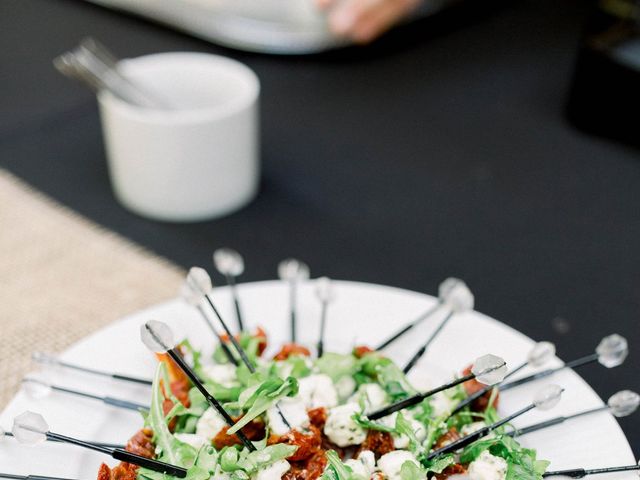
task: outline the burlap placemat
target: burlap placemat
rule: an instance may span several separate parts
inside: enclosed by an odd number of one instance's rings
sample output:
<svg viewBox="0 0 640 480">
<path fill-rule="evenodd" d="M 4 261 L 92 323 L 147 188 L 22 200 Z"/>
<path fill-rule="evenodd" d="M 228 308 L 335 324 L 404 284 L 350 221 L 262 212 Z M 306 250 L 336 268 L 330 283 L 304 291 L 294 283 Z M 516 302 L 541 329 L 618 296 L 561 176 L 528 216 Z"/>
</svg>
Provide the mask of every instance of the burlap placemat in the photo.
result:
<svg viewBox="0 0 640 480">
<path fill-rule="evenodd" d="M 84 336 L 128 313 L 175 296 L 184 274 L 180 268 L 121 237 L 100 227 L 30 188 L 11 174 L 0 169 L 0 322 L 2 345 L 0 349 L 0 410 L 16 391 L 23 376 L 31 367 L 30 354 L 35 350 L 58 352 Z"/>
</svg>

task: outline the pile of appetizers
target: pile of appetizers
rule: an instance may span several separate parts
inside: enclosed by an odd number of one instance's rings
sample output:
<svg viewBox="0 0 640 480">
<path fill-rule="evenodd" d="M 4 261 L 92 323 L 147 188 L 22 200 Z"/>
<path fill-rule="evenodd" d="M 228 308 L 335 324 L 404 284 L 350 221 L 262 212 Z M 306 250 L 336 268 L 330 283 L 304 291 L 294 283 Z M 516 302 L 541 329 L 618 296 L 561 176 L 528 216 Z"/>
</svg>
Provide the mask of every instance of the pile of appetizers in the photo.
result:
<svg viewBox="0 0 640 480">
<path fill-rule="evenodd" d="M 329 279 L 317 280 L 317 294 L 323 308 L 317 344 L 312 347 L 296 343 L 295 291 L 297 283 L 309 277 L 307 268 L 291 259 L 281 265 L 280 276 L 291 285 L 291 342 L 282 345 L 274 356 L 265 357 L 268 341 L 265 330 L 245 328 L 235 290 L 236 271 L 228 257 L 225 273 L 235 297 L 237 321 L 233 331 L 215 306 L 210 278 L 203 269 L 192 268 L 181 293 L 198 310 L 211 330 L 216 349 L 207 357 L 186 339 L 180 341 L 166 324 L 151 319 L 141 327 L 141 340 L 159 359 L 151 387 L 151 402 L 147 408 L 111 398 L 111 405 L 140 409 L 145 425 L 122 447 L 82 441 L 51 432 L 41 416 L 28 412 L 15 418 L 13 436 L 24 443 L 52 440 L 79 445 L 108 454 L 121 462 L 112 468 L 102 463 L 97 480 L 162 480 L 171 478 L 237 480 L 404 480 L 466 478 L 473 480 L 537 480 L 547 476 L 562 475 L 578 478 L 591 474 L 638 469 L 637 465 L 587 470 L 580 468 L 559 472 L 547 472 L 548 462 L 537 458 L 535 450 L 523 447 L 517 440 L 522 435 L 555 425 L 572 417 L 560 417 L 516 430 L 510 421 L 534 409 L 548 410 L 557 404 L 564 389 L 552 384 L 533 392 L 531 403 L 506 415 L 498 411 L 501 390 L 518 387 L 561 370 L 595 362 L 610 368 L 622 364 L 627 354 L 627 340 L 615 334 L 602 339 L 595 352 L 562 366 L 508 380 L 526 366 L 540 367 L 556 353 L 553 344 L 538 342 L 521 364 L 509 370 L 502 359 L 490 354 L 469 361 L 469 367 L 443 385 L 435 385 L 413 368 L 453 315 L 473 309 L 473 297 L 463 281 L 448 278 L 440 287 L 438 304 L 376 347 L 361 345 L 346 353 L 335 353 L 324 340 L 327 307 L 335 299 Z M 385 355 L 384 348 L 399 340 L 418 324 L 430 318 L 438 308 L 447 314 L 407 365 L 401 367 Z M 638 395 L 627 390 L 614 395 L 604 407 L 575 415 L 583 415 L 606 410 L 620 417 L 634 412 L 640 402 Z"/>
</svg>

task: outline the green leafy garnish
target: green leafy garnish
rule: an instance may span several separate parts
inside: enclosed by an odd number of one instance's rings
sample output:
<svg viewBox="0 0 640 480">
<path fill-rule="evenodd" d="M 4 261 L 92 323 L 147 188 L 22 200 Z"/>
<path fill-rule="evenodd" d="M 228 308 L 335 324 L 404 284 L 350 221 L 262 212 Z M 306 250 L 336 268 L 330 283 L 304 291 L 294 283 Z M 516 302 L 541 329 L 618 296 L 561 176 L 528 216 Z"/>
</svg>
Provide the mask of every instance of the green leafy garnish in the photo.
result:
<svg viewBox="0 0 640 480">
<path fill-rule="evenodd" d="M 275 377 L 271 377 L 261 383 L 246 390 L 241 394 L 237 402 L 231 404 L 227 404 L 228 407 L 240 410 L 247 410 L 243 417 L 232 427 L 228 431 L 229 435 L 235 433 L 254 419 L 266 412 L 273 405 L 282 398 L 286 396 L 295 396 L 298 391 L 298 383 L 295 378 L 289 377 L 285 380 Z"/>
<path fill-rule="evenodd" d="M 326 452 L 326 457 L 328 461 L 328 464 L 324 472 L 321 477 L 321 480 L 366 480 L 365 478 L 359 475 L 355 474 L 351 468 L 343 463 L 336 452 L 332 450 Z"/>
</svg>

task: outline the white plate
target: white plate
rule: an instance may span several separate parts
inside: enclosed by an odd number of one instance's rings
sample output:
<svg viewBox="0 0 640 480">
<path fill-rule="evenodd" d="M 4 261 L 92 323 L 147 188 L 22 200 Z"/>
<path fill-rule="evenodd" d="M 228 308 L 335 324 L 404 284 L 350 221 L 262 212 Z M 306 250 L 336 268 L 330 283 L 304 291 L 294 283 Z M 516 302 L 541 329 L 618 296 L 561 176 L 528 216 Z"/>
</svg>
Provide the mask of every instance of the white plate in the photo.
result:
<svg viewBox="0 0 640 480">
<path fill-rule="evenodd" d="M 196 346 L 211 351 L 211 335 L 196 312 L 181 301 L 174 300 L 131 315 L 82 340 L 63 354 L 65 360 L 87 366 L 136 375 L 152 377 L 155 361 L 139 342 L 139 326 L 150 318 L 168 322 L 178 332 L 184 333 Z M 374 344 L 434 304 L 435 298 L 422 294 L 383 286 L 341 281 L 336 283 L 337 300 L 329 309 L 326 345 L 344 351 L 354 344 Z M 631 449 L 614 417 L 605 412 L 524 436 L 521 443 L 538 450 L 539 458 L 551 460 L 551 469 L 635 464 Z M 533 344 L 532 340 L 499 322 L 477 312 L 454 317 L 430 349 L 419 370 L 421 374 L 429 374 L 435 383 L 462 369 L 476 357 L 486 353 L 494 353 L 504 357 L 511 366 L 520 363 Z M 92 401 L 57 393 L 41 400 L 33 400 L 20 391 L 0 416 L 0 426 L 9 429 L 14 416 L 28 409 L 42 413 L 48 421 L 52 431 L 95 441 L 123 442 L 141 426 L 139 414 L 120 410 Z M 101 461 L 114 462 L 98 454 L 70 446 L 47 443 L 32 447 L 19 446 L 13 439 L 7 439 L 0 448 L 0 471 L 19 474 L 36 474 L 88 479 L 95 478 Z M 246 322 L 252 326 L 261 325 L 268 331 L 272 352 L 277 344 L 288 339 L 288 291 L 282 283 L 273 281 L 240 285 L 240 294 Z M 566 388 L 565 397 L 553 412 L 531 412 L 515 423 L 521 426 L 562 414 L 567 414 L 603 404 L 597 394 L 573 371 L 564 371 L 552 377 L 505 393 L 500 404 L 502 413 L 511 412 L 530 402 L 533 392 L 545 383 L 558 383 Z M 47 371 L 46 376 L 61 385 L 146 403 L 150 400 L 147 388 L 66 371 Z M 311 284 L 301 286 L 299 294 L 299 329 L 302 343 L 314 344 L 318 332 L 319 306 Z M 436 319 L 432 319 L 387 352 L 391 357 L 401 362 L 406 361 L 437 323 Z M 221 311 L 232 324 L 235 320 L 228 290 L 221 287 L 214 294 Z M 607 475 L 607 480 L 637 479 L 634 472 Z"/>
</svg>

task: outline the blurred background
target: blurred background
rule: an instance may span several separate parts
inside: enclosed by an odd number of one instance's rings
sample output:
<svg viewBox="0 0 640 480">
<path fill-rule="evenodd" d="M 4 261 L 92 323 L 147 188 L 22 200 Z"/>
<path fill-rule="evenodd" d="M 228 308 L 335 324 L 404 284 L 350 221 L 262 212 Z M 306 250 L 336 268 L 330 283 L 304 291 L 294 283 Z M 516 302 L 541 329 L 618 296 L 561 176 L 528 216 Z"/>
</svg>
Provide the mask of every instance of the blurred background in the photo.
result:
<svg viewBox="0 0 640 480">
<path fill-rule="evenodd" d="M 162 257 L 178 268 L 210 264 L 213 249 L 229 245 L 244 254 L 247 268 L 241 282 L 275 278 L 277 261 L 293 255 L 310 264 L 312 275 L 384 284 L 433 294 L 445 276 L 464 278 L 476 296 L 476 309 L 537 339 L 555 341 L 561 359 L 572 359 L 591 352 L 602 336 L 616 332 L 628 338 L 632 350 L 626 365 L 606 372 L 596 366 L 579 371 L 604 399 L 623 388 L 637 389 L 639 356 L 634 346 L 640 338 L 640 121 L 638 3 L 536 0 L 482 1 L 416 6 L 391 31 L 356 46 L 348 35 L 336 36 L 308 10 L 295 10 L 294 20 L 284 25 L 263 16 L 255 30 L 229 21 L 221 13 L 187 15 L 175 13 L 133 15 L 80 0 L 4 0 L 0 5 L 0 167 L 76 213 Z M 210 52 L 239 60 L 251 68 L 260 79 L 261 178 L 257 197 L 247 207 L 220 219 L 191 223 L 166 223 L 142 218 L 122 207 L 112 194 L 95 94 L 55 71 L 51 59 L 75 46 L 84 36 L 94 36 L 123 58 L 168 51 Z M 14 229 L 13 217 L 37 225 L 38 218 L 7 215 L 11 194 L 0 205 L 0 239 Z M 640 450 L 640 421 L 634 415 L 620 421 L 637 455 Z M 17 267 L 5 245 L 0 281 L 8 286 Z M 53 288 L 65 278 L 50 278 L 38 285 Z"/>
</svg>

